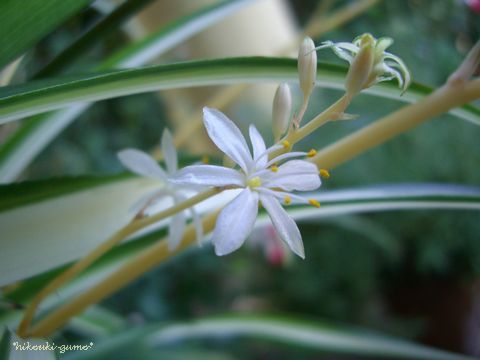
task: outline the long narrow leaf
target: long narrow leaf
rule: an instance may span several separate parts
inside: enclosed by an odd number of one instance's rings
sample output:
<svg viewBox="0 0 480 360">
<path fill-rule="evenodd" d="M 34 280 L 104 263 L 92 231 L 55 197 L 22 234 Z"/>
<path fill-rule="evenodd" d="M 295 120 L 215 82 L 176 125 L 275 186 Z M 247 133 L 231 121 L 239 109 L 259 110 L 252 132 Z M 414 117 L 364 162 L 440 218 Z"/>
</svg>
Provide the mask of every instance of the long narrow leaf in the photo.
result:
<svg viewBox="0 0 480 360">
<path fill-rule="evenodd" d="M 145 180 L 132 178 L 117 180 L 107 178 L 102 180 L 104 184 L 96 182 L 89 186 L 71 179 L 70 190 L 66 182 L 57 194 L 46 186 L 38 186 L 35 181 L 21 188 L 19 184 L 0 187 L 0 193 L 6 194 L 0 200 L 0 226 L 2 233 L 0 240 L 0 286 L 56 268 L 83 255 L 106 239 L 132 216 L 131 207 L 143 196 L 159 185 Z M 315 193 L 308 195 L 319 200 L 323 206 L 319 209 L 302 206 L 288 208 L 291 215 L 298 220 L 308 220 L 341 214 L 406 209 L 447 209 L 476 210 L 480 209 L 480 188 L 448 185 L 393 185 L 389 187 L 379 187 Z M 134 241 L 141 244 L 127 252 L 129 256 L 164 235 L 163 227 L 168 223 L 164 221 L 156 227 L 149 228 L 153 235 L 145 235 Z M 227 202 L 234 194 L 224 193 L 201 204 L 198 209 L 202 213 L 218 208 Z M 269 222 L 268 216 L 262 214 L 257 221 L 257 227 Z M 118 259 L 113 251 L 113 258 Z"/>
<path fill-rule="evenodd" d="M 254 83 L 272 81 L 297 81 L 297 63 L 294 59 L 251 57 L 195 61 L 127 70 L 119 70 L 66 79 L 52 80 L 47 83 L 39 82 L 0 89 L 0 124 L 20 118 L 69 106 L 76 103 L 96 101 L 159 90 L 187 87 L 239 83 Z M 405 96 L 401 97 L 393 82 L 379 84 L 366 92 L 377 96 L 397 99 L 401 101 L 412 101 L 427 94 L 431 91 L 420 85 L 413 85 Z M 319 64 L 317 85 L 329 88 L 342 88 L 346 72 L 346 67 L 323 64 Z M 463 106 L 461 112 L 455 110 L 455 115 L 480 124 L 480 110 L 471 106 Z"/>
<path fill-rule="evenodd" d="M 290 344 L 301 347 L 333 352 L 384 358 L 387 357 L 417 359 L 442 360 L 461 360 L 472 359 L 466 356 L 447 352 L 405 341 L 384 336 L 366 331 L 354 330 L 329 324 L 301 321 L 295 319 L 260 315 L 225 316 L 210 319 L 198 320 L 190 323 L 167 326 L 150 335 L 146 341 L 151 344 L 159 346 L 175 342 L 198 338 L 212 338 L 233 339 L 239 337 L 258 338 L 277 342 Z"/>
</svg>

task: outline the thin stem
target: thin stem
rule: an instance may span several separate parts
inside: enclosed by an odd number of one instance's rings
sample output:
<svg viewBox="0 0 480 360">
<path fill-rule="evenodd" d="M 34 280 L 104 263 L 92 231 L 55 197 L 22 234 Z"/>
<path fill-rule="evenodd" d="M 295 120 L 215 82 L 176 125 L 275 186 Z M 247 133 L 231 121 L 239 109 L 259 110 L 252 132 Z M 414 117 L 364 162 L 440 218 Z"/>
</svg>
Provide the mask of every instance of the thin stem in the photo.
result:
<svg viewBox="0 0 480 360">
<path fill-rule="evenodd" d="M 312 133 L 321 126 L 331 120 L 338 118 L 340 114 L 344 113 L 352 99 L 345 94 L 338 100 L 333 104 L 302 127 L 298 129 L 292 129 L 282 141 L 286 141 L 292 146 Z M 271 154 L 269 158 L 273 158 L 289 150 L 285 148 L 276 151 Z"/>
<path fill-rule="evenodd" d="M 38 322 L 27 335 L 30 337 L 46 337 L 63 325 L 72 317 L 84 310 L 92 303 L 97 303 L 117 290 L 140 276 L 171 256 L 179 253 L 191 245 L 195 242 L 195 226 L 189 225 L 186 230 L 185 234 L 179 247 L 173 252 L 169 252 L 166 240 L 157 242 L 145 250 L 122 266 L 121 270 L 110 275 L 90 289 L 83 293 L 72 301 L 63 305 Z M 203 225 L 205 232 L 209 232 L 213 230 L 219 210 L 205 217 L 203 221 Z"/>
<path fill-rule="evenodd" d="M 316 163 L 319 167 L 326 168 L 332 168 L 357 156 L 367 150 L 379 145 L 396 136 L 424 122 L 452 109 L 480 98 L 480 79 L 476 79 L 466 83 L 462 84 L 458 86 L 446 85 L 438 89 L 428 96 L 416 103 L 404 107 L 399 110 L 388 115 L 382 119 L 342 139 L 318 152 L 310 161 Z"/>
<path fill-rule="evenodd" d="M 73 278 L 88 267 L 99 258 L 121 241 L 137 231 L 145 227 L 175 214 L 207 199 L 219 192 L 218 188 L 213 188 L 196 195 L 188 199 L 150 217 L 139 219 L 135 219 L 119 230 L 110 238 L 101 244 L 86 256 L 77 262 L 65 271 L 55 278 L 45 287 L 38 293 L 30 303 L 25 311 L 24 316 L 18 328 L 18 333 L 21 337 L 26 334 L 38 306 L 46 297 L 58 289 L 62 285 Z"/>
</svg>

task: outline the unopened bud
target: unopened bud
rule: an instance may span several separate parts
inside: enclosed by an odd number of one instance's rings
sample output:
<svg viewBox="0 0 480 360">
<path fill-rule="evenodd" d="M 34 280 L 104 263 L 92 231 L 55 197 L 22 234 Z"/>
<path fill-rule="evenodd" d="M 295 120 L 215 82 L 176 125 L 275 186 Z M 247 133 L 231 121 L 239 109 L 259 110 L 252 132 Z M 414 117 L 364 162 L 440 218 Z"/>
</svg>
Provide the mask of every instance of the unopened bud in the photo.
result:
<svg viewBox="0 0 480 360">
<path fill-rule="evenodd" d="M 346 80 L 346 89 L 348 94 L 352 96 L 360 92 L 369 81 L 370 76 L 372 72 L 375 58 L 375 39 L 369 34 L 364 34 L 361 39 L 359 51 L 351 63 Z"/>
<path fill-rule="evenodd" d="M 274 138 L 278 140 L 288 129 L 292 105 L 292 99 L 290 89 L 287 84 L 281 84 L 277 89 L 274 97 L 272 111 L 272 127 Z"/>
<path fill-rule="evenodd" d="M 303 41 L 300 47 L 298 58 L 298 64 L 299 78 L 300 86 L 304 94 L 304 98 L 308 98 L 313 90 L 315 84 L 317 67 L 317 56 L 314 43 L 312 39 L 307 36 Z"/>
</svg>

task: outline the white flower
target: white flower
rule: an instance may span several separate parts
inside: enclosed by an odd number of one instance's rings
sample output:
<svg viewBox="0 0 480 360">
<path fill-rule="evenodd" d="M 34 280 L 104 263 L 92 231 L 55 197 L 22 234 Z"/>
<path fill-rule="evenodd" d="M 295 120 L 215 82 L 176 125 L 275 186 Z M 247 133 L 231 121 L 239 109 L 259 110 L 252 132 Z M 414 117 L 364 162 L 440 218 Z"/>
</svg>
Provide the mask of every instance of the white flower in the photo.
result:
<svg viewBox="0 0 480 360">
<path fill-rule="evenodd" d="M 331 48 L 338 57 L 349 62 L 349 65 L 353 63 L 355 58 L 361 49 L 362 42 L 371 42 L 374 53 L 374 61 L 368 84 L 364 87 L 368 87 L 380 82 L 393 79 L 397 79 L 400 88 L 405 92 L 411 81 L 409 70 L 401 59 L 397 56 L 385 51 L 393 42 L 392 38 L 384 37 L 376 39 L 369 34 L 364 34 L 354 39 L 352 43 L 344 42 L 335 43 L 331 41 L 324 41 L 316 50 L 327 48 Z"/>
<path fill-rule="evenodd" d="M 144 207 L 151 205 L 153 200 L 166 196 L 170 196 L 175 204 L 185 201 L 186 199 L 185 190 L 188 189 L 172 182 L 172 179 L 175 175 L 177 171 L 177 153 L 173 143 L 173 139 L 168 129 L 165 129 L 162 135 L 161 144 L 161 148 L 165 161 L 166 167 L 166 171 L 161 167 L 153 157 L 146 153 L 136 149 L 124 149 L 117 154 L 119 159 L 124 166 L 134 173 L 161 181 L 163 187 L 153 193 L 148 195 L 148 199 L 142 202 Z M 186 211 L 182 211 L 172 216 L 169 226 L 169 234 L 168 245 L 170 250 L 176 249 L 180 243 L 183 236 L 186 225 Z M 189 209 L 192 217 L 196 232 L 197 239 L 200 243 L 202 236 L 202 228 L 200 219 L 193 207 Z"/>
<path fill-rule="evenodd" d="M 279 199 L 283 200 L 287 205 L 293 201 L 319 206 L 318 202 L 300 197 L 291 193 L 291 191 L 309 191 L 317 189 L 321 184 L 318 170 L 315 164 L 302 160 L 290 160 L 277 167 L 279 162 L 289 158 L 308 155 L 303 152 L 292 152 L 281 155 L 269 161 L 268 154 L 283 148 L 283 145 L 274 145 L 267 150 L 263 138 L 252 124 L 249 130 L 253 151 L 252 155 L 245 139 L 236 125 L 217 109 L 204 108 L 204 124 L 209 136 L 219 149 L 240 166 L 240 170 L 214 165 L 194 165 L 186 167 L 177 172 L 175 181 L 182 184 L 192 184 L 232 188 L 243 188 L 239 195 L 228 204 L 220 213 L 213 234 L 213 241 L 217 255 L 223 255 L 233 252 L 241 246 L 252 231 L 258 212 L 259 201 L 267 211 L 276 230 L 281 239 L 286 242 L 293 252 L 304 259 L 304 250 L 300 232 L 296 224 L 281 206 Z"/>
</svg>

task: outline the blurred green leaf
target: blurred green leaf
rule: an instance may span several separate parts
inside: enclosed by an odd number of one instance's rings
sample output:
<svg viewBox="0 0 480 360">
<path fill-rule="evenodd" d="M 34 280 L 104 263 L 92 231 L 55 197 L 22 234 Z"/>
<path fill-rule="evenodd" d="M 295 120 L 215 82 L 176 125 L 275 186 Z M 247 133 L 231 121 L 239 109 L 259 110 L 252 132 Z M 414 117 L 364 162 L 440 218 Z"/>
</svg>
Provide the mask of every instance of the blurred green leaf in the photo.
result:
<svg viewBox="0 0 480 360">
<path fill-rule="evenodd" d="M 6 235 L 0 239 L 0 284 L 4 285 L 61 266 L 82 256 L 106 239 L 117 229 L 127 222 L 133 214 L 129 210 L 137 200 L 160 185 L 145 179 L 133 178 L 108 182 L 100 186 L 96 184 L 91 188 L 79 187 L 75 179 L 71 179 L 71 191 L 39 200 L 39 196 L 35 195 L 35 182 L 29 182 L 31 203 L 0 212 L 0 226 Z M 480 209 L 480 188 L 449 185 L 440 185 L 410 184 L 372 187 L 346 190 L 314 193 L 307 195 L 320 201 L 323 206 L 319 209 L 308 206 L 292 206 L 288 208 L 290 215 L 298 221 L 305 221 L 343 214 L 404 209 Z M 107 267 L 113 267 L 165 235 L 163 228 L 168 221 L 162 221 L 147 235 L 134 238 L 134 248 L 129 248 L 128 244 L 119 246 L 101 259 Z M 219 208 L 235 195 L 223 193 L 200 204 L 197 209 L 203 213 Z M 261 226 L 270 222 L 268 216 L 263 213 L 259 217 L 255 226 Z M 30 293 L 35 292 L 36 286 L 29 286 L 27 281 L 26 285 Z M 10 188 L 15 186 L 5 185 L 3 190 Z M 48 282 L 48 277 L 43 279 L 42 283 Z M 46 191 L 40 187 L 39 193 Z M 8 195 L 3 200 L 8 202 Z M 124 245 L 128 250 L 121 250 Z M 26 300 L 25 293 L 21 300 Z M 23 226 L 27 222 L 29 226 Z"/>
<path fill-rule="evenodd" d="M 210 319 L 197 320 L 189 323 L 167 326 L 150 335 L 146 340 L 150 344 L 159 346 L 188 339 L 205 338 L 232 338 L 243 337 L 256 338 L 337 353 L 343 353 L 384 358 L 387 357 L 409 359 L 450 360 L 472 359 L 469 357 L 460 355 L 373 333 L 367 330 L 353 329 L 335 325 L 309 321 L 257 314 L 251 315 L 242 314 L 229 316 L 220 316 Z"/>
<path fill-rule="evenodd" d="M 223 19 L 251 2 L 251 0 L 243 0 L 241 1 L 228 1 L 222 2 L 185 16 L 162 28 L 150 34 L 142 40 L 127 46 L 106 60 L 98 66 L 97 70 L 104 70 L 114 68 L 131 67 L 144 65 L 209 26 Z M 19 129 L 7 139 L 5 143 L 0 147 L 0 182 L 8 182 L 13 180 L 50 141 L 92 104 L 83 102 L 52 113 L 41 114 L 23 121 Z"/>
<path fill-rule="evenodd" d="M 92 0 L 31 0 L 27 1 L 7 0 L 0 1 L 0 69 L 19 56 L 70 17 L 88 5 Z"/>
<path fill-rule="evenodd" d="M 160 90 L 189 87 L 224 84 L 274 81 L 278 82 L 297 81 L 297 63 L 296 59 L 257 57 L 245 57 L 194 61 L 126 70 L 119 70 L 54 80 L 33 82 L 28 84 L 7 87 L 0 89 L 0 124 L 20 118 L 69 106 L 76 103 L 96 101 L 128 95 Z M 429 94 L 432 90 L 422 85 L 413 84 L 402 98 L 393 82 L 384 82 L 364 92 L 384 98 L 392 98 L 401 101 L 413 101 Z M 318 64 L 317 85 L 329 88 L 342 89 L 347 67 L 328 64 Z M 467 105 L 452 111 L 454 115 L 480 124 L 480 109 Z"/>
</svg>

